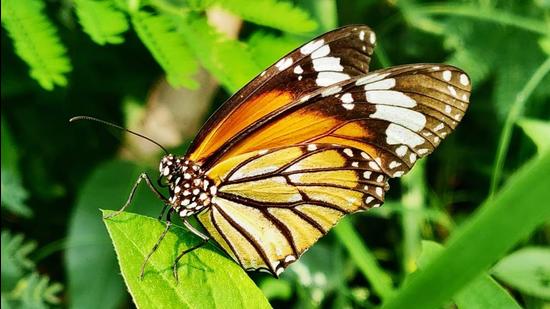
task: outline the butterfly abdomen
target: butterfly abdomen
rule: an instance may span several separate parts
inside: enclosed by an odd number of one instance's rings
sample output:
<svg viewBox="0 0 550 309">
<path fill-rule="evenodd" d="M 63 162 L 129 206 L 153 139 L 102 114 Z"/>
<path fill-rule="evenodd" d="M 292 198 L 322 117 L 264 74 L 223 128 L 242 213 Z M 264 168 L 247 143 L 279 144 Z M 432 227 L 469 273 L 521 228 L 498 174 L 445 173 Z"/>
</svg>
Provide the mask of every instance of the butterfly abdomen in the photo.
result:
<svg viewBox="0 0 550 309">
<path fill-rule="evenodd" d="M 210 206 L 212 199 L 217 194 L 217 188 L 215 184 L 204 172 L 199 165 L 194 162 L 183 157 L 178 158 L 171 155 L 166 155 L 161 161 L 159 168 L 160 174 L 168 179 L 170 196 L 169 201 L 171 205 L 181 217 L 185 217 L 194 215 Z"/>
</svg>

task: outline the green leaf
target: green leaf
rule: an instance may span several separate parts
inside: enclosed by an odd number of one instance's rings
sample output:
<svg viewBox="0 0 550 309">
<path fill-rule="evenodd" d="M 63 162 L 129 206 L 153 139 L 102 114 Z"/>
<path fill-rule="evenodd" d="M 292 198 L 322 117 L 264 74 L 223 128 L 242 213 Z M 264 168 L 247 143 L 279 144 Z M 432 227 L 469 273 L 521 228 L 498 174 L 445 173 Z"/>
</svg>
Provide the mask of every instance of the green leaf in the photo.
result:
<svg viewBox="0 0 550 309">
<path fill-rule="evenodd" d="M 550 122 L 548 121 L 537 120 L 535 119 L 524 118 L 517 121 L 517 125 L 522 128 L 525 134 L 530 137 L 537 147 L 539 154 L 550 150 L 550 139 L 548 138 L 550 135 Z"/>
<path fill-rule="evenodd" d="M 387 298 L 393 293 L 392 280 L 383 270 L 379 265 L 373 253 L 363 243 L 359 234 L 354 228 L 349 218 L 345 218 L 334 228 L 334 232 L 338 238 L 342 243 L 359 269 L 372 286 L 373 290 L 383 299 Z"/>
<path fill-rule="evenodd" d="M 306 11 L 293 6 L 293 4 L 287 1 L 263 0 L 250 1 L 246 0 L 225 0 L 221 1 L 216 1 L 215 3 L 241 17 L 245 20 L 258 24 L 274 28 L 291 33 L 306 33 L 314 31 L 317 27 L 317 23 L 312 19 Z"/>
<path fill-rule="evenodd" d="M 398 291 L 393 298 L 384 304 L 383 308 L 435 308 L 441 306 L 486 270 L 519 241 L 526 238 L 530 234 L 540 225 L 550 219 L 550 207 L 541 207 L 547 204 L 550 184 L 550 153 L 547 153 L 529 163 L 514 175 L 496 196 L 482 205 L 469 221 L 451 236 L 444 251 L 421 271 L 414 274 Z M 433 288 L 437 286 L 437 293 L 433 293 Z M 517 218 L 522 218 L 520 223 Z"/>
<path fill-rule="evenodd" d="M 28 196 L 28 193 L 23 186 L 18 166 L 18 155 L 16 146 L 7 127 L 6 123 L 2 118 L 1 127 L 1 193 L 1 206 L 14 213 L 23 217 L 32 217 L 32 210 L 24 203 Z"/>
<path fill-rule="evenodd" d="M 499 308 L 503 309 L 510 308 L 517 309 L 522 308 L 515 301 L 511 295 L 490 276 L 486 274 L 482 274 L 475 279 L 453 297 L 458 308 L 463 309 L 468 309 Z M 444 246 L 432 241 L 422 241 L 422 251 L 418 261 L 418 266 L 422 269 L 439 254 L 444 250 Z"/>
<path fill-rule="evenodd" d="M 196 56 L 207 70 L 216 77 L 225 88 L 232 93 L 238 90 L 262 70 L 254 61 L 252 55 L 244 43 L 230 39 L 209 25 L 206 19 L 202 16 L 190 14 L 177 15 L 179 28 Z"/>
<path fill-rule="evenodd" d="M 527 294 L 544 299 L 550 300 L 550 248 L 542 247 L 530 247 L 523 248 L 509 255 L 501 260 L 492 270 L 494 276 L 511 286 Z"/>
<path fill-rule="evenodd" d="M 34 263 L 27 257 L 36 247 L 36 243 L 33 241 L 24 242 L 24 237 L 22 234 L 12 235 L 9 231 L 3 230 L 1 234 L 1 275 L 2 291 L 9 291 L 14 287 L 17 281 L 21 279 L 27 270 L 34 268 Z"/>
<path fill-rule="evenodd" d="M 71 66 L 68 58 L 66 54 L 66 49 L 62 44 L 55 27 L 44 13 L 44 3 L 40 0 L 7 0 L 2 2 L 2 24 L 13 41 L 17 55 L 30 67 L 30 76 L 36 80 L 45 90 L 52 90 L 55 85 L 66 86 L 67 83 L 66 74 L 71 71 Z"/>
<path fill-rule="evenodd" d="M 104 220 L 114 245 L 123 277 L 137 307 L 144 308 L 151 308 L 160 305 L 169 308 L 212 308 L 216 307 L 235 308 L 270 308 L 269 304 L 261 292 L 243 270 L 234 262 L 210 244 L 189 253 L 180 260 L 178 271 L 179 282 L 176 282 L 172 272 L 172 264 L 178 254 L 184 250 L 196 244 L 201 241 L 191 233 L 178 226 L 172 226 L 156 252 L 152 256 L 146 266 L 143 281 L 139 278 L 142 264 L 146 256 L 158 239 L 165 227 L 164 223 L 152 218 L 130 213 L 121 213 L 120 215 Z M 110 215 L 112 211 L 104 211 L 103 215 Z"/>
<path fill-rule="evenodd" d="M 2 207 L 4 207 L 10 211 L 23 217 L 31 217 L 32 211 L 25 205 L 25 201 L 28 197 L 28 192 L 24 188 L 21 181 L 20 177 L 11 170 L 9 169 L 2 169 L 1 176 L 1 192 L 2 190 L 1 199 Z"/>
<path fill-rule="evenodd" d="M 291 265 L 282 275 L 281 279 L 289 281 L 294 281 L 297 287 L 299 300 L 297 307 L 302 308 L 308 306 L 319 307 L 325 299 L 332 295 L 345 285 L 344 259 L 342 257 L 342 251 L 337 248 L 330 247 L 322 242 L 314 245 L 296 262 Z"/>
<path fill-rule="evenodd" d="M 176 25 L 174 21 L 171 17 L 164 15 L 158 15 L 142 11 L 138 11 L 131 14 L 131 20 L 134 28 L 140 38 L 156 60 L 166 73 L 168 82 L 175 87 L 183 86 L 192 89 L 196 89 L 199 85 L 192 77 L 196 72 L 198 68 L 197 63 L 184 39 L 184 35 L 176 31 Z"/>
<path fill-rule="evenodd" d="M 59 304 L 60 300 L 57 295 L 63 288 L 60 283 L 55 283 L 50 284 L 50 279 L 46 276 L 42 276 L 37 273 L 33 273 L 28 276 L 20 280 L 14 290 L 9 295 L 10 300 L 18 302 L 17 308 L 31 308 L 35 309 L 42 308 L 46 309 L 52 307 L 49 305 Z"/>
<path fill-rule="evenodd" d="M 287 35 L 277 36 L 261 31 L 257 31 L 252 34 L 248 40 L 249 48 L 255 62 L 261 67 L 267 67 L 273 64 L 280 58 L 300 45 L 302 41 L 296 38 Z"/>
<path fill-rule="evenodd" d="M 261 281 L 259 285 L 263 293 L 267 299 L 271 300 L 276 299 L 287 300 L 291 297 L 292 293 L 292 287 L 288 281 L 274 278 L 267 278 Z"/>
<path fill-rule="evenodd" d="M 99 207 L 118 209 L 125 203 L 132 186 L 143 169 L 127 162 L 117 161 L 112 161 L 98 167 L 82 188 L 70 219 L 66 253 L 66 272 L 68 276 L 70 301 L 71 307 L 80 309 L 93 308 L 118 308 L 123 300 L 128 296 L 116 262 L 116 256 L 112 249 L 111 242 L 99 215 Z M 163 204 L 145 187 L 138 187 L 131 210 L 152 215 L 158 215 Z"/>
<path fill-rule="evenodd" d="M 402 265 L 406 273 L 410 273 L 414 271 L 416 267 L 415 260 L 420 251 L 421 241 L 421 228 L 423 227 L 424 219 L 422 213 L 425 207 L 426 199 L 425 167 L 426 161 L 422 159 L 408 174 L 401 178 L 401 182 L 404 188 L 404 192 L 401 199 L 403 211 L 401 215 L 401 219 L 403 239 L 403 258 Z"/>
<path fill-rule="evenodd" d="M 124 42 L 123 34 L 128 30 L 128 22 L 123 12 L 119 11 L 112 0 L 75 0 L 74 3 L 76 11 L 79 21 L 82 26 L 84 31 L 89 34 L 93 41 L 100 45 L 111 44 L 119 44 Z"/>
</svg>

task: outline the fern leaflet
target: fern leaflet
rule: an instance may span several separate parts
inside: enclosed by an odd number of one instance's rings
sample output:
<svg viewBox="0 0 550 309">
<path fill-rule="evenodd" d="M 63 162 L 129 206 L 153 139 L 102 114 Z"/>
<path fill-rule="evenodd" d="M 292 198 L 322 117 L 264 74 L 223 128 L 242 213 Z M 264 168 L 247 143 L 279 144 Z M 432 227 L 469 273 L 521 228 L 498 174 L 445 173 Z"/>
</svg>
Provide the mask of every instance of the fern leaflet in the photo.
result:
<svg viewBox="0 0 550 309">
<path fill-rule="evenodd" d="M 55 85 L 64 86 L 68 83 L 65 74 L 71 71 L 71 67 L 70 62 L 66 54 L 66 49 L 61 42 L 56 29 L 53 24 L 44 13 L 44 3 L 40 0 L 6 0 L 2 2 L 2 24 L 14 42 L 15 50 L 18 56 L 28 64 L 30 68 L 30 76 L 36 80 L 44 89 L 52 90 Z"/>
<path fill-rule="evenodd" d="M 119 44 L 124 42 L 123 33 L 128 30 L 128 23 L 124 14 L 124 13 L 116 9 L 115 4 L 110 0 L 75 0 L 76 13 L 84 31 L 89 34 L 93 41 L 100 45 L 111 44 Z"/>
<path fill-rule="evenodd" d="M 317 27 L 317 23 L 312 19 L 307 12 L 299 8 L 293 6 L 290 2 L 270 0 L 258 0 L 254 1 L 242 0 L 224 0 L 215 2 L 220 6 L 240 16 L 245 20 L 258 24 L 274 28 L 291 33 L 306 33 L 314 31 Z"/>
<path fill-rule="evenodd" d="M 181 19 L 178 23 L 180 30 L 192 49 L 196 56 L 207 70 L 216 77 L 225 88 L 231 92 L 235 92 L 245 84 L 262 69 L 253 60 L 252 55 L 244 43 L 234 40 L 228 38 L 209 25 L 207 21 L 204 17 L 193 14 L 189 14 L 184 17 L 180 14 Z"/>
<path fill-rule="evenodd" d="M 18 302 L 20 308 L 48 308 L 54 304 L 60 304 L 60 299 L 56 296 L 63 288 L 61 284 L 55 282 L 50 284 L 50 279 L 46 276 L 42 276 L 37 273 L 32 273 L 18 282 L 14 290 L 9 295 L 9 300 Z"/>
<path fill-rule="evenodd" d="M 197 64 L 182 35 L 175 30 L 175 26 L 173 21 L 170 17 L 163 15 L 157 15 L 142 11 L 138 11 L 131 14 L 131 20 L 135 30 L 143 42 L 167 74 L 167 79 L 172 86 L 183 86 L 193 89 L 198 87 L 198 83 L 192 79 L 192 75 L 197 71 Z"/>
</svg>

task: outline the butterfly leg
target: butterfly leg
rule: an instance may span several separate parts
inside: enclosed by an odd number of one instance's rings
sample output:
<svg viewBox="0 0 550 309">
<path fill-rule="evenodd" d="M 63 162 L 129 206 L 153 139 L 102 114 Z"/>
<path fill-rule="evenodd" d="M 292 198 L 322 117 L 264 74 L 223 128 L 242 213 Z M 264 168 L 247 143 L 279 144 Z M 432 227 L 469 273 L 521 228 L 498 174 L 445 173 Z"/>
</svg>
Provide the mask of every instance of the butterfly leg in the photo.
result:
<svg viewBox="0 0 550 309">
<path fill-rule="evenodd" d="M 191 231 L 192 233 L 201 238 L 202 241 L 198 244 L 181 252 L 176 258 L 173 265 L 173 272 L 176 282 L 178 282 L 177 265 L 180 259 L 186 254 L 205 245 L 209 240 L 210 238 L 199 231 L 192 226 L 186 219 L 187 218 L 183 218 L 183 222 L 185 227 Z"/>
<path fill-rule="evenodd" d="M 131 191 L 126 202 L 122 207 L 122 208 L 115 212 L 111 214 L 104 217 L 106 219 L 116 216 L 123 212 L 130 204 L 135 194 L 138 187 L 142 180 L 145 180 L 146 183 L 151 190 L 159 199 L 163 201 L 164 205 L 165 205 L 161 214 L 161 217 L 164 212 L 166 208 L 169 203 L 168 199 L 161 194 L 158 189 L 154 187 L 150 178 L 146 173 L 141 173 L 131 190 Z"/>
<path fill-rule="evenodd" d="M 163 239 L 166 235 L 169 230 L 171 225 L 172 225 L 171 220 L 171 215 L 174 211 L 173 208 L 170 208 L 166 215 L 166 225 L 165 229 L 151 250 L 146 257 L 142 265 L 140 275 L 140 280 L 142 280 L 144 276 L 144 273 L 145 267 L 148 261 L 152 255 L 158 248 L 158 247 Z"/>
</svg>

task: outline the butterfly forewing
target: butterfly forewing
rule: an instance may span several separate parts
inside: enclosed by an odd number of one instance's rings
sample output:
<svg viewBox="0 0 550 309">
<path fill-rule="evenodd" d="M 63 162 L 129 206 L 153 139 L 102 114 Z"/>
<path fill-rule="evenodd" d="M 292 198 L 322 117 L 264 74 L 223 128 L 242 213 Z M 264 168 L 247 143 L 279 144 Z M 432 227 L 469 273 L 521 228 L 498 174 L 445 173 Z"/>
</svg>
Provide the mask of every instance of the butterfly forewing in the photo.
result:
<svg viewBox="0 0 550 309">
<path fill-rule="evenodd" d="M 375 41 L 375 34 L 366 26 L 358 25 L 341 28 L 327 33 L 298 48 L 284 57 L 272 66 L 264 71 L 229 99 L 206 123 L 191 146 L 189 152 L 189 156 L 191 160 L 209 165 L 216 161 L 223 152 L 223 145 L 233 142 L 233 138 L 238 137 L 240 132 L 276 110 L 283 109 L 289 104 L 302 97 L 319 89 L 330 85 L 368 72 L 369 64 Z"/>
<path fill-rule="evenodd" d="M 330 229 L 345 214 L 380 206 L 387 188 L 387 175 L 381 172 L 377 163 L 365 153 L 357 149 L 327 144 L 308 144 L 281 148 L 263 150 L 234 157 L 208 171 L 207 175 L 212 179 L 217 179 L 218 192 L 209 211 L 199 214 L 199 219 L 209 232 L 226 251 L 246 269 L 263 269 L 277 276 L 281 272 Z"/>
<path fill-rule="evenodd" d="M 402 66 L 376 72 L 351 79 L 319 90 L 289 105 L 284 109 L 259 120 L 239 136 L 239 142 L 228 145 L 224 158 L 228 158 L 255 150 L 275 148 L 287 145 L 306 143 L 329 143 L 361 149 L 378 162 L 384 172 L 393 177 L 400 176 L 411 168 L 417 159 L 430 153 L 456 126 L 467 108 L 470 91 L 469 78 L 460 70 L 452 66 L 423 64 L 411 66 Z"/>
</svg>

